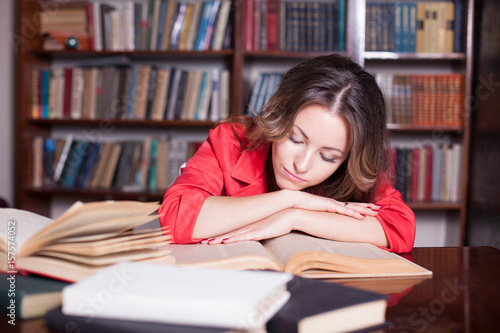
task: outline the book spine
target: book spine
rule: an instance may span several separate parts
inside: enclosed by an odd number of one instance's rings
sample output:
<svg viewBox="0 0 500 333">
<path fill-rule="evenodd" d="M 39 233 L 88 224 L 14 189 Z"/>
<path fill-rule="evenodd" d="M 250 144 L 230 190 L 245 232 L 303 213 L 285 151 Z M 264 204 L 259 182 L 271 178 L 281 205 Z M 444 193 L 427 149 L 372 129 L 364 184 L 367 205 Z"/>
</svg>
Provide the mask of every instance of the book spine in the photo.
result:
<svg viewBox="0 0 500 333">
<path fill-rule="evenodd" d="M 465 0 L 455 0 L 454 5 L 454 24 L 453 47 L 453 52 L 461 53 L 465 51 L 464 44 L 464 37 L 466 16 L 465 11 Z"/>
<path fill-rule="evenodd" d="M 245 11 L 244 18 L 245 22 L 244 27 L 245 35 L 245 39 L 244 43 L 245 47 L 245 51 L 252 51 L 253 49 L 253 23 L 254 25 L 253 16 L 253 9 L 254 3 L 253 5 L 254 0 L 245 0 Z"/>
</svg>

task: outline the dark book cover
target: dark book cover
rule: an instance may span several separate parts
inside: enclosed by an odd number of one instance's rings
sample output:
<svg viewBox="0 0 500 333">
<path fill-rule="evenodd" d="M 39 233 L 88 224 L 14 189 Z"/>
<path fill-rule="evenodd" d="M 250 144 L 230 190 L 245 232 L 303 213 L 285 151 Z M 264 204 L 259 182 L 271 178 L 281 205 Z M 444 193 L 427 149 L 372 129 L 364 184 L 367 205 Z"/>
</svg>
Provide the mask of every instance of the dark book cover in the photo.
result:
<svg viewBox="0 0 500 333">
<path fill-rule="evenodd" d="M 291 296 L 287 303 L 269 320 L 266 327 L 268 333 L 282 333 L 311 332 L 355 331 L 372 327 L 377 327 L 385 324 L 385 315 L 387 296 L 342 285 L 315 279 L 309 279 L 296 276 L 288 282 L 287 289 L 291 292 Z M 309 329 L 299 330 L 299 323 L 305 320 L 309 320 Z M 370 303 L 375 306 L 369 309 L 361 306 Z M 338 312 L 342 310 L 351 312 Z"/>
<path fill-rule="evenodd" d="M 217 333 L 228 332 L 229 330 L 221 328 L 194 326 L 187 326 L 172 324 L 150 322 L 128 321 L 88 317 L 83 317 L 63 314 L 60 307 L 48 312 L 46 316 L 46 324 L 50 329 L 63 332 L 72 332 L 74 329 L 81 333 L 107 333 L 111 332 L 130 333 L 142 333 L 146 332 L 151 333 Z"/>
<path fill-rule="evenodd" d="M 63 288 L 69 284 L 69 283 L 33 275 L 0 275 L 0 313 L 8 315 L 14 306 L 16 312 L 16 316 L 22 319 L 26 319 L 40 317 L 44 316 L 47 311 L 60 306 L 61 302 L 61 292 Z"/>
</svg>

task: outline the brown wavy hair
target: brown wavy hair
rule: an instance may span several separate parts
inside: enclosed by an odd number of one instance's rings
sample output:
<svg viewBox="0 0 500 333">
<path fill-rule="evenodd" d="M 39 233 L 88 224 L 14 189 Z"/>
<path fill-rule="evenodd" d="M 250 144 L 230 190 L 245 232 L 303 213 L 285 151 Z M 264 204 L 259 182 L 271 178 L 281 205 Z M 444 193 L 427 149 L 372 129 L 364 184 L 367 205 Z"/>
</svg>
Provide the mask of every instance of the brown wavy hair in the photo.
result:
<svg viewBox="0 0 500 333">
<path fill-rule="evenodd" d="M 319 185 L 307 190 L 328 197 L 343 201 L 374 202 L 377 188 L 387 166 L 388 138 L 386 126 L 386 116 L 384 98 L 373 76 L 352 60 L 344 56 L 333 54 L 306 59 L 287 71 L 276 92 L 265 106 L 261 112 L 253 117 L 232 117 L 228 121 L 234 125 L 242 124 L 246 127 L 245 136 L 242 142 L 244 149 L 250 150 L 255 148 L 264 142 L 274 142 L 283 140 L 290 136 L 297 113 L 303 108 L 309 105 L 321 105 L 343 118 L 350 128 L 352 146 L 348 157 L 332 176 Z"/>
</svg>

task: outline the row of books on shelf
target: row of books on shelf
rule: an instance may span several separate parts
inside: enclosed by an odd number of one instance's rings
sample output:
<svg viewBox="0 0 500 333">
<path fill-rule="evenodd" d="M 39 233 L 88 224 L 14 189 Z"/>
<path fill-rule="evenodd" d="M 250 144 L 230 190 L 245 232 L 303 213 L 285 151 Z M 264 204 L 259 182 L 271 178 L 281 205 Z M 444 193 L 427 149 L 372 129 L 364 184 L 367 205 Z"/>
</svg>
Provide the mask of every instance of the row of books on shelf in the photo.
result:
<svg viewBox="0 0 500 333">
<path fill-rule="evenodd" d="M 461 74 L 399 74 L 395 73 L 379 72 L 374 75 L 385 96 L 388 119 L 388 123 L 422 125 L 430 125 L 463 126 L 463 117 L 465 101 L 465 76 Z"/>
<path fill-rule="evenodd" d="M 33 138 L 33 187 L 38 188 L 93 189 L 115 189 L 126 192 L 165 191 L 178 176 L 181 165 L 191 157 L 201 144 L 199 140 L 175 138 L 159 138 L 147 136 L 144 140 L 136 140 L 100 142 L 76 138 L 72 134 L 62 138 L 38 137 Z"/>
<path fill-rule="evenodd" d="M 57 50 L 64 49 L 64 40 L 71 35 L 78 39 L 80 49 L 96 51 L 122 51 L 145 50 L 155 51 L 178 50 L 191 50 L 200 51 L 230 49 L 232 45 L 232 4 L 230 0 L 184 1 L 168 0 L 124 1 L 109 0 L 105 1 L 64 2 L 51 6 L 42 12 L 40 28 L 40 33 L 45 36 L 44 49 L 49 50 Z"/>
<path fill-rule="evenodd" d="M 283 77 L 284 73 L 262 73 L 261 71 L 258 75 L 255 83 L 253 87 L 252 91 L 248 105 L 247 114 L 251 116 L 256 113 L 260 113 L 269 100 L 276 91 Z"/>
<path fill-rule="evenodd" d="M 164 65 L 134 64 L 110 66 L 72 67 L 55 66 L 50 69 L 37 69 L 32 71 L 32 119 L 116 119 L 139 120 L 184 120 L 217 121 L 229 115 L 229 86 L 230 74 L 228 70 L 215 68 L 209 70 L 189 69 Z"/>
<path fill-rule="evenodd" d="M 306 1 L 260 0 L 245 0 L 245 51 L 272 50 L 308 52 L 336 51 L 345 51 L 345 0 L 329 1 Z"/>
<path fill-rule="evenodd" d="M 366 7 L 365 44 L 366 51 L 442 53 L 464 52 L 464 0 L 455 1 L 417 2 L 368 3 Z"/>
<path fill-rule="evenodd" d="M 417 147 L 392 147 L 391 152 L 392 167 L 394 174 L 394 185 L 397 190 L 401 192 L 404 200 L 408 202 L 460 202 L 461 198 L 462 178 L 463 152 L 463 144 L 459 143 L 450 144 L 428 145 Z"/>
</svg>

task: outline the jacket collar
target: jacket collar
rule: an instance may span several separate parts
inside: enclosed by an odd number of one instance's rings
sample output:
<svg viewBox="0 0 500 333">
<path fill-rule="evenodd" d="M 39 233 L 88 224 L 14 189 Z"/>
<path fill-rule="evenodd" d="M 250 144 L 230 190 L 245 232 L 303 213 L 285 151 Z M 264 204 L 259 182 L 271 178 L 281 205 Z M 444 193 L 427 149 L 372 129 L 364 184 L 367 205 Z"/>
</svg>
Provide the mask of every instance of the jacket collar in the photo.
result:
<svg viewBox="0 0 500 333">
<path fill-rule="evenodd" d="M 270 143 L 264 143 L 258 147 L 254 150 L 248 151 L 243 151 L 240 155 L 239 159 L 236 163 L 231 175 L 234 179 L 250 184 L 261 178 L 265 175 L 266 171 L 266 161 L 269 153 Z"/>
</svg>

